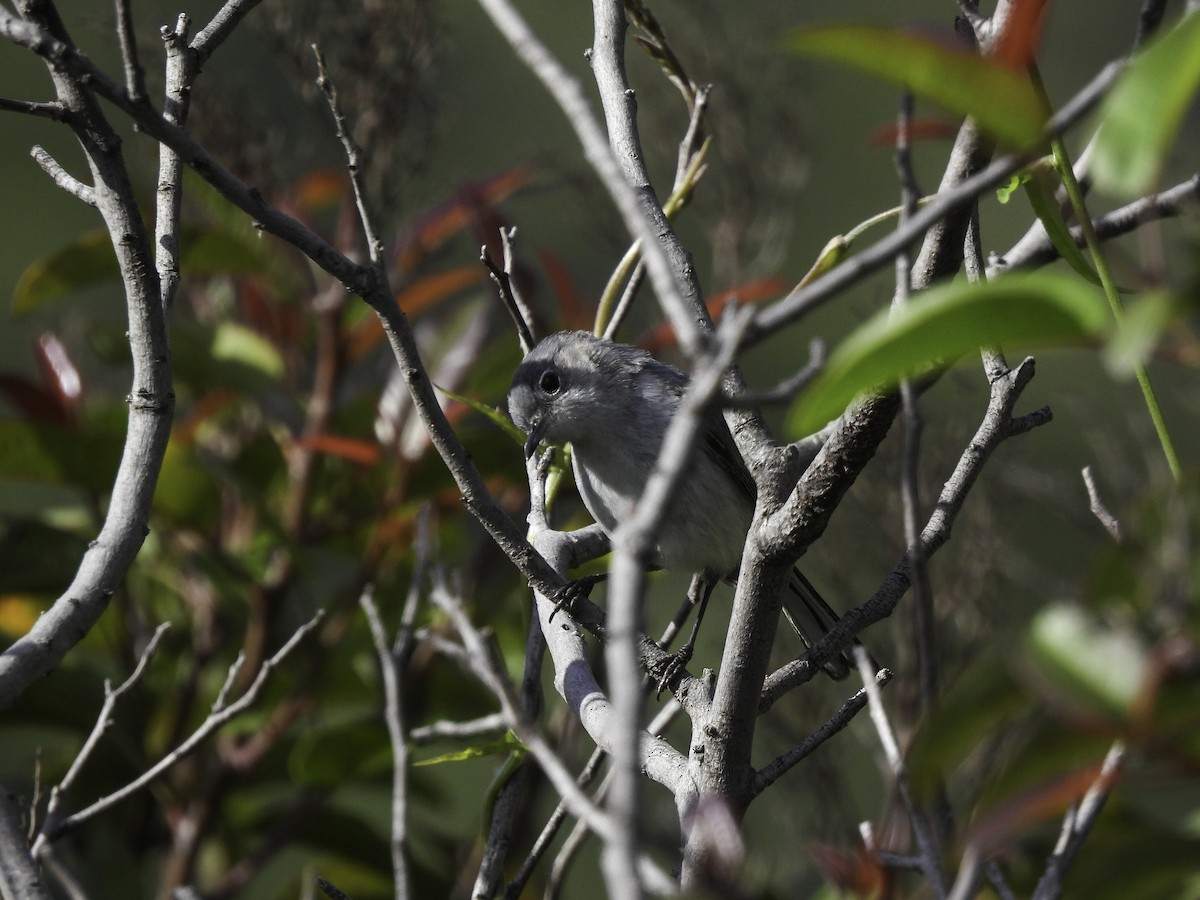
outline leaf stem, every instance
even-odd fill
[[[1124,320],[1124,306],[1117,286],[1088,212],[1082,190],[1074,174],[1072,162],[1061,137],[1055,136],[1050,141],[1055,164],[1080,227],[1116,324],[1120,326]],[[1178,456],[1145,364],[1139,361],[1135,366],[1135,375],[1168,465],[1176,485],[1182,482],[1182,471]],[[1040,78],[1035,71],[1033,78],[1035,85],[1045,94]]]

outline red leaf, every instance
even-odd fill
[[[729,289],[710,298],[706,305],[710,317],[716,321],[729,303],[741,305],[760,302],[780,295],[790,287],[789,283],[777,277],[770,277],[746,283]],[[677,338],[673,328],[669,322],[664,322],[639,337],[637,344],[655,354],[665,348],[676,346]]]
[[[549,250],[537,250],[537,256],[548,278],[557,301],[561,320],[569,329],[591,329],[591,314],[566,266],[558,255]]]
[[[991,57],[997,62],[1015,71],[1025,72],[1034,60],[1040,40],[1045,10],[1048,0],[1014,0],[1009,5],[1009,11],[1004,30],[999,37]]]
[[[375,442],[329,434],[321,434],[309,436],[302,436],[295,442],[296,446],[304,447],[328,455],[340,457],[364,465],[372,465],[378,462],[381,457],[380,447]]]
[[[908,139],[909,143],[926,140],[954,140],[959,130],[959,123],[932,119],[917,119],[908,122]],[[869,145],[875,147],[895,147],[898,137],[897,123],[892,122],[878,127],[872,131],[867,140]]]
[[[454,235],[476,223],[489,208],[510,196],[529,182],[537,171],[536,166],[526,165],[505,170],[482,183],[466,183],[459,190],[456,196],[432,209],[418,219],[412,231],[398,251],[396,265],[402,271],[412,271],[421,259],[441,246]]]

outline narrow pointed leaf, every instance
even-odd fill
[[[1022,183],[1031,206],[1041,222],[1051,242],[1060,256],[1077,272],[1093,284],[1100,285],[1100,279],[1083,255],[1071,234],[1062,214],[1047,177],[1041,173],[1035,173]]]
[[[509,419],[507,415],[499,409],[474,399],[439,386],[435,384],[437,390],[454,400],[466,405],[485,416],[509,435],[519,445],[523,445],[525,441],[525,436]]]
[[[1076,277],[1049,272],[1017,273],[987,284],[953,283],[924,292],[894,314],[884,310],[856,330],[836,349],[822,373],[794,406],[787,421],[791,435],[811,433],[844,410],[851,401],[865,392],[890,388],[904,378],[953,362],[958,357],[982,346],[1015,342],[1021,344],[1071,344],[1102,335],[1109,322],[1108,308],[1100,293]]]
[[[962,49],[948,47],[925,37],[900,31],[868,26],[834,26],[792,31],[785,44],[794,51],[847,64],[901,86],[953,112],[974,118],[983,129],[1005,145],[1023,149],[1040,139],[1045,118],[1045,108],[1027,76]]]
[[[1100,127],[1097,137],[1092,170],[1096,185],[1105,191],[1124,196],[1137,196],[1153,190],[1187,109],[1200,88],[1200,10],[1187,15],[1178,25],[1149,47],[1132,62],[1102,106],[1099,115]]]

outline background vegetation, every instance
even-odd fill
[[[49,789],[68,776],[112,686],[125,682],[163,622],[171,625],[62,798],[58,816],[78,811],[135,779],[202,727],[224,685],[233,699],[267,672],[257,701],[138,793],[40,847],[51,895],[248,897],[311,895],[318,875],[353,897],[393,896],[393,751],[384,722],[380,656],[360,600],[369,585],[397,654],[409,761],[406,845],[414,896],[469,896],[488,843],[490,805],[525,755],[498,720],[459,740],[432,726],[495,716],[496,697],[453,659],[454,619],[427,598],[442,576],[521,681],[531,618],[528,582],[471,514],[419,420],[377,314],[292,246],[270,235],[189,169],[183,179],[182,282],[168,317],[176,410],[144,542],[101,619],[55,668],[0,711],[0,782],[25,816],[46,824]],[[1200,896],[1195,495],[1198,250],[1194,188],[1179,208],[1104,246],[1137,329],[1080,325],[1037,351],[1038,369],[1017,414],[1049,404],[1055,418],[998,449],[929,570],[939,678],[935,698],[921,697],[912,597],[863,638],[895,676],[884,692],[917,806],[935,821],[950,882],[969,851],[988,860],[978,891],[1032,895],[1081,796],[1108,799],[1067,873],[1067,896]],[[513,275],[545,330],[592,326],[597,300],[630,238],[559,110],[476,6],[462,1],[341,4],[263,2],[202,67],[187,130],[235,175],[351,258],[366,258],[355,200],[309,45],[318,42],[359,145],[392,287],[457,434],[505,512],[520,523],[529,501],[519,448],[507,433],[457,396],[499,406],[521,353],[478,251],[500,258],[500,227],[517,226]],[[799,52],[784,35],[837,18],[949,37],[958,7],[933,1],[898,5],[661,3],[651,7],[688,75],[711,90],[707,170],[676,222],[708,299],[769,306],[798,283],[829,240],[900,201],[893,153],[897,85]],[[92,209],[55,186],[27,155],[35,143],[80,179],[87,170],[79,145],[59,122],[5,112],[0,283],[12,292],[0,333],[0,633],[15,643],[65,591],[104,520],[127,429],[130,361],[126,294],[108,236]],[[899,780],[865,715],[765,791],[729,844],[731,875],[694,890],[732,896],[937,896],[920,869]],[[903,431],[898,427],[839,506],[803,569],[840,611],[870,599],[908,547],[901,490]],[[1047,5],[1036,57],[1055,109],[1134,45],[1139,10],[1063,0]],[[812,336],[837,349],[846,335],[892,300],[896,278],[888,266],[738,357],[752,386],[769,386],[804,365]],[[975,432],[989,391],[972,353],[920,397],[922,519]],[[689,113],[651,54],[628,47],[648,165],[661,198],[667,195]],[[798,744],[837,711],[855,687],[813,683],[779,701],[756,733],[757,766]],[[521,12],[590,92],[591,17],[566,3],[527,2]],[[918,99],[913,174],[925,194],[936,189],[958,118]],[[58,5],[77,46],[110,74],[122,71],[113,11],[65,1]],[[541,728],[574,772],[595,748],[544,668]],[[511,881],[559,796],[527,763],[524,796],[502,875]],[[648,852],[668,872],[678,863],[679,821],[670,794],[648,784],[639,817]],[[1021,190],[1003,204],[991,190],[980,197],[984,250],[1003,254],[1036,218]],[[122,139],[137,201],[151,220],[160,147],[108,106]],[[52,95],[41,60],[8,42],[0,59],[0,96],[44,100]],[[145,2],[132,11],[151,99],[162,96],[159,27],[179,10]],[[650,292],[644,289],[620,337],[685,361]],[[1200,132],[1192,110],[1148,192],[1195,178]],[[1147,366],[1182,463],[1171,473],[1132,371]],[[594,839],[564,876],[563,897],[603,895]],[[661,632],[685,583],[669,574],[651,579],[647,632]],[[730,607],[718,594],[693,669],[718,666]],[[1122,530],[1116,541],[1089,508],[1083,465]],[[765,410],[779,437],[800,439],[793,405]],[[1067,150],[1079,158],[1102,111],[1066,132]],[[556,525],[584,525],[587,516],[569,491],[558,503]],[[1096,218],[1130,198],[1112,188],[1087,197]],[[187,10],[198,30],[220,7],[211,1]],[[524,891],[534,897],[552,877],[544,860]],[[802,651],[781,635],[771,669]],[[1098,773],[1117,742],[1120,778]],[[1028,348],[1024,333],[1005,347],[1014,366]],[[889,221],[854,244],[857,252],[895,225]],[[689,731],[677,723],[666,737],[686,749]],[[263,663],[301,634],[274,671]],[[1060,261],[1063,279],[1097,290]]]

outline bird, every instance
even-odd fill
[[[572,468],[578,492],[589,513],[611,538],[620,523],[630,518],[656,463],[663,439],[689,383],[688,374],[653,357],[648,351],[581,331],[562,331],[547,336],[528,353],[516,369],[507,398],[509,417],[525,435],[524,456],[531,457],[542,442],[571,445]],[[657,538],[653,561],[656,567],[694,573],[700,580],[699,604],[690,637],[676,654],[672,674],[690,659],[708,598],[719,581],[735,584],[747,533],[754,513],[756,487],[719,409],[707,411],[692,461],[672,497]],[[839,619],[802,572],[792,567],[782,605],[788,621],[807,647],[814,645]],[[824,661],[821,668],[835,680],[847,677],[851,664],[842,652]]]

